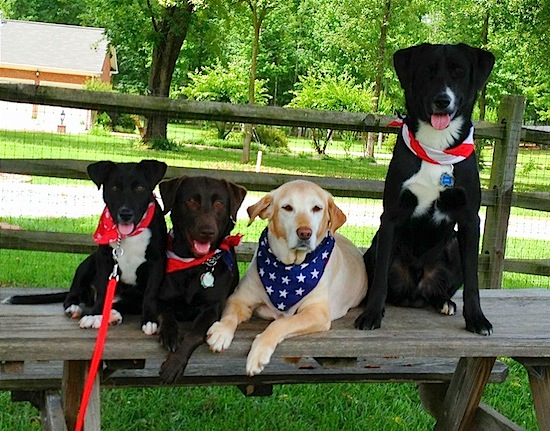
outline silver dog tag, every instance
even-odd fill
[[[208,271],[204,273],[200,276],[200,278],[201,286],[206,289],[206,288],[210,288],[214,286],[215,279],[212,273]]]

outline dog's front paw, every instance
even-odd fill
[[[493,334],[493,328],[491,323],[487,320],[483,314],[481,314],[475,318],[469,318],[471,319],[466,318],[466,328],[468,331],[487,336]]]
[[[366,309],[356,319],[354,324],[357,329],[364,330],[370,330],[377,329],[381,327],[381,322],[384,315],[384,309],[377,312]]]
[[[275,350],[275,346],[271,346],[263,342],[261,333],[255,339],[253,343],[250,351],[247,358],[246,369],[247,375],[251,377],[258,374],[262,372],[267,364],[269,364],[271,357]]]
[[[81,317],[82,315],[82,309],[79,305],[73,304],[69,306],[64,311],[66,316],[73,319],[77,319]]]
[[[160,370],[159,375],[161,379],[164,383],[173,383],[179,379],[184,373],[187,363],[178,355],[174,353],[170,353],[166,359],[161,366]]]
[[[233,331],[225,325],[219,321],[211,326],[207,332],[207,336],[206,340],[210,348],[214,352],[221,352],[227,349],[230,345],[234,337],[234,331]]]
[[[86,315],[81,318],[79,322],[79,326],[83,329],[99,329],[101,325],[102,319],[102,315]],[[122,323],[122,315],[118,311],[113,309],[110,314],[109,320],[109,324],[114,325]]]
[[[179,332],[177,324],[172,325],[164,324],[160,326],[159,335],[159,342],[161,343],[162,347],[171,352],[174,352],[178,349],[180,341],[179,338]]]
[[[152,335],[156,334],[159,329],[159,326],[157,322],[154,322],[150,321],[143,324],[142,325],[142,330],[145,335]]]
[[[438,309],[439,313],[450,316],[455,314],[456,312],[457,307],[456,305],[452,300],[448,300],[443,303],[441,307],[438,307]]]

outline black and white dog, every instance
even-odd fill
[[[456,312],[456,304],[450,299],[460,287],[464,286],[464,315],[467,331],[490,336],[493,326],[484,316],[480,304],[478,281],[478,252],[480,233],[479,213],[481,194],[477,160],[474,151],[471,115],[477,94],[484,86],[494,65],[495,58],[490,52],[463,44],[453,45],[422,44],[397,51],[394,56],[394,66],[405,95],[407,114],[389,166],[386,178],[380,227],[364,257],[369,281],[365,309],[355,322],[358,329],[379,329],[384,313],[385,301],[395,305],[417,307],[431,305],[444,314],[451,315]]]
[[[141,314],[142,329],[147,334],[154,334],[158,328],[158,319],[156,305],[157,294],[163,280],[166,258],[165,252],[167,231],[163,213],[153,194],[153,190],[163,177],[168,166],[164,163],[154,160],[143,160],[138,163],[116,163],[109,161],[102,161],[89,165],[87,169],[89,177],[99,188],[103,187],[103,196],[106,206],[94,236],[98,249],[84,260],[77,268],[69,291],[60,294],[15,296],[5,299],[4,303],[19,304],[33,304],[57,302],[63,302],[66,316],[73,318],[80,318],[80,328],[99,328],[102,318],[102,313],[108,281],[114,267],[113,249],[119,246],[118,259],[118,272],[120,279],[117,286],[113,309],[110,318],[110,323],[121,323],[123,313]]]

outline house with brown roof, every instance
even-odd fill
[[[104,29],[78,26],[4,19],[0,19],[0,82],[19,83],[70,88],[82,88],[87,80],[96,79],[106,82],[112,82],[112,75],[118,73],[116,53],[106,39]],[[21,104],[15,104],[8,102],[0,102],[0,128],[51,131],[56,131],[61,124],[68,133],[77,133],[89,129],[91,120],[91,111],[78,109]]]

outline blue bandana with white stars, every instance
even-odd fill
[[[282,312],[286,311],[296,304],[315,288],[322,276],[333,250],[335,242],[334,238],[328,234],[315,250],[307,254],[303,264],[285,265],[274,255],[269,247],[266,228],[261,234],[257,257],[257,268],[260,278],[269,297],[275,308]]]

